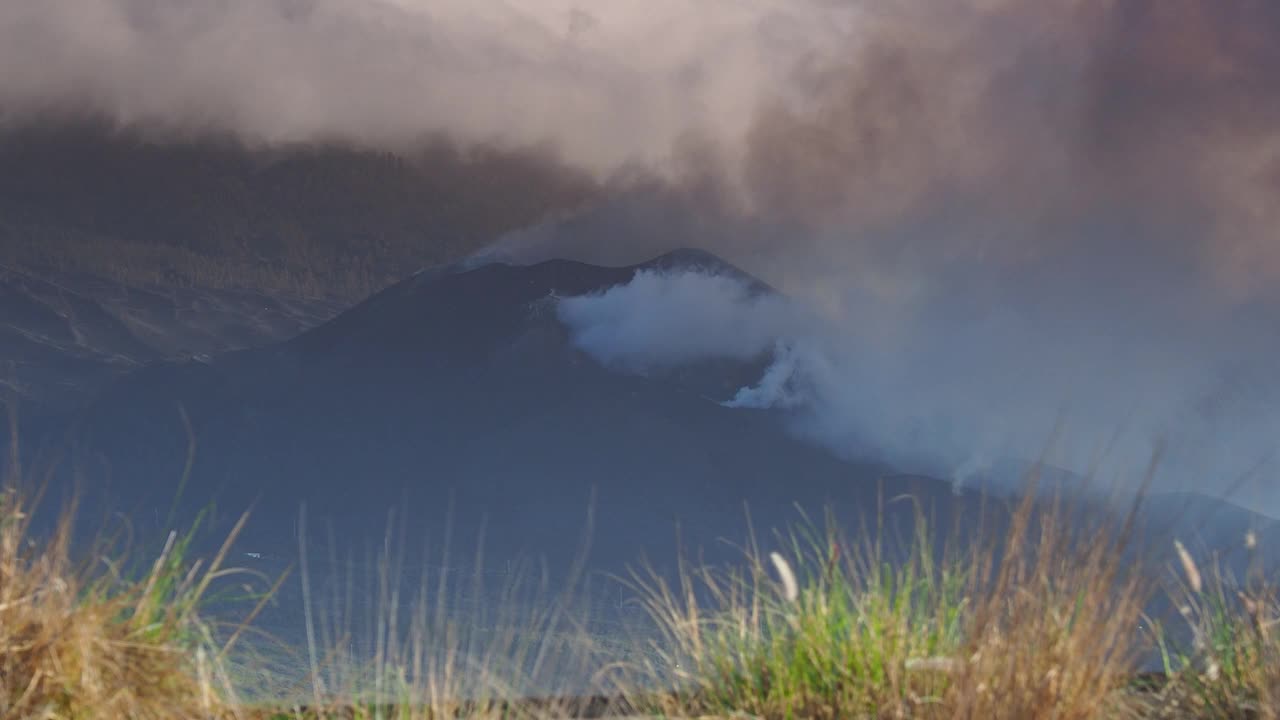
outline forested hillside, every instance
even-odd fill
[[[29,271],[99,275],[129,284],[279,291],[351,301],[360,298],[421,266],[457,259],[508,230],[529,224],[553,212],[579,207],[597,191],[592,179],[560,162],[545,149],[464,148],[437,136],[401,153],[367,151],[334,144],[251,149],[230,138],[188,135],[159,139],[88,122],[0,130],[0,262]]]

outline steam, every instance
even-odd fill
[[[798,350],[793,344],[780,340],[775,343],[772,362],[765,371],[757,385],[744,387],[738,390],[734,397],[724,403],[725,407],[736,408],[765,409],[790,409],[802,406],[813,398],[806,398],[804,388],[799,386],[803,373]]]
[[[558,306],[559,317],[575,330],[575,344],[606,364],[634,371],[673,367],[712,357],[747,360],[760,355],[770,347],[781,333],[796,329],[799,318],[782,298],[757,292],[740,280],[732,277],[691,272],[669,274],[642,270],[626,285],[617,286],[597,295],[563,299]]]
[[[1190,340],[1126,322],[1124,310],[1110,307],[1115,322],[1102,321],[1106,307],[974,305],[961,297],[938,298],[898,324],[891,338],[876,333],[873,324],[849,322],[849,307],[820,308],[813,296],[758,294],[743,278],[696,269],[665,272],[640,271],[632,281],[598,294],[562,299],[559,310],[578,347],[610,367],[635,372],[707,360],[749,360],[768,352],[772,360],[757,382],[739,389],[727,408],[783,410],[793,431],[850,458],[879,457],[903,470],[949,477],[959,485],[972,481],[1017,482],[1019,478],[997,476],[1011,462],[1047,461],[1084,475],[1099,467],[1107,474],[1098,481],[1123,487],[1139,477],[1159,441],[1169,445],[1158,490],[1183,489],[1226,495],[1260,508],[1273,509],[1268,485],[1248,484],[1272,453],[1280,428],[1272,384],[1263,379],[1270,361],[1248,364],[1233,350],[1195,351]],[[1232,382],[1249,388],[1250,398],[1231,394]],[[1209,327],[1193,326],[1191,337],[1210,338]],[[886,307],[862,307],[867,316],[884,316]]]

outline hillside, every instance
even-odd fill
[[[284,291],[267,292],[192,286],[132,285],[89,274],[34,272],[0,265],[0,399],[15,404],[24,417],[76,410],[116,378],[150,363],[167,359],[200,357],[282,341],[335,316],[344,306],[339,301],[304,297]]]
[[[600,366],[574,347],[554,311],[555,297],[593,292],[628,280],[640,268],[697,266],[729,271],[722,262],[699,253],[676,253],[639,266],[610,268],[557,260],[524,267],[495,263],[471,269],[447,267],[412,278],[287,343],[203,360],[160,363],[133,374],[97,399],[76,425],[81,459],[111,470],[113,491],[157,508],[168,500],[183,467],[188,442],[177,409],[189,416],[199,445],[189,488],[216,495],[224,512],[233,513],[255,500],[262,516],[293,518],[304,499],[313,515],[333,519],[356,535],[377,535],[389,506],[398,505],[424,526],[440,526],[452,497],[455,525],[469,536],[487,514],[493,551],[532,551],[570,557],[594,491],[599,552],[609,566],[634,560],[645,549],[669,551],[677,519],[684,518],[701,541],[740,530],[745,500],[767,526],[791,511],[792,503],[870,506],[876,498],[875,478],[887,468],[852,465],[788,435],[774,414],[726,408],[717,403],[758,378],[768,360],[711,362],[646,376],[617,372]],[[262,543],[287,548],[292,545],[292,524],[263,529]],[[931,494],[950,496],[949,485],[933,481]]]
[[[541,151],[459,146],[434,138],[398,153],[356,150],[337,143],[258,148],[216,134],[149,136],[91,121],[63,119],[44,126],[0,126],[0,401],[16,402],[31,423],[50,411],[71,411],[120,375],[154,361],[211,355],[288,340],[419,268],[456,260],[508,231],[575,207],[595,194],[594,182]]]
[[[86,273],[130,284],[289,292],[298,295],[355,301],[421,267],[459,259],[511,229],[523,227],[550,213],[575,208],[596,193],[594,181],[541,150],[457,145],[444,139],[427,137],[418,145],[396,153],[358,150],[334,142],[257,149],[220,135],[144,135],[93,121],[62,121],[0,129],[0,263],[39,273]]]

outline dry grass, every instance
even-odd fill
[[[979,582],[971,595],[973,609],[968,615],[958,669],[942,696],[939,717],[998,718],[1077,718],[1122,717],[1132,714],[1123,692],[1137,663],[1136,628],[1149,593],[1147,581],[1139,573],[1127,572],[1125,556],[1134,512],[1118,527],[1104,521],[1096,527],[1067,527],[1060,507],[1036,513],[1032,502],[1025,499],[1014,515],[1000,555],[984,550],[971,562],[979,578],[995,577],[994,583]]]
[[[212,563],[188,562],[186,553],[191,537],[172,534],[147,573],[131,579],[121,568],[122,552],[97,542],[89,554],[93,561],[81,564],[72,559],[74,507],[65,511],[49,537],[34,537],[30,525],[36,506],[10,484],[0,496],[0,718],[182,718],[232,715],[234,692],[222,662],[228,646],[213,646],[211,629],[201,621],[197,609],[213,581],[231,572],[221,566],[242,519]]]
[[[738,569],[682,567],[677,578],[640,574],[632,584],[658,631],[641,641],[606,643],[588,627],[586,588],[573,580],[557,584],[531,564],[494,591],[479,573],[461,582],[447,572],[422,574],[408,584],[404,533],[389,533],[372,560],[368,586],[314,581],[303,516],[301,544],[307,640],[283,665],[244,649],[247,624],[220,640],[198,613],[213,583],[230,572],[221,566],[240,524],[208,565],[188,559],[190,535],[173,535],[146,571],[130,576],[110,543],[94,544],[88,563],[73,559],[73,509],[44,537],[32,533],[33,504],[10,484],[0,504],[0,718],[399,718],[566,718],[626,710],[675,717],[844,718],[1277,718],[1280,698],[1280,601],[1259,570],[1241,582],[1199,564],[1180,544],[1176,599],[1192,640],[1185,648],[1161,632],[1153,638],[1165,652],[1165,678],[1158,688],[1135,690],[1132,682],[1151,579],[1125,566],[1133,516],[1081,527],[1079,511],[1026,499],[1009,512],[1000,532],[980,542],[941,541],[918,508],[910,541],[895,549],[867,531],[851,542],[830,517],[780,536],[772,551],[751,540]],[[264,696],[251,699],[246,678],[263,675],[280,669]],[[357,617],[355,597],[368,599],[369,617]]]
[[[1178,720],[1184,718],[1254,719],[1273,720],[1280,717],[1280,597],[1274,584],[1262,574],[1256,536],[1250,531],[1242,539],[1251,559],[1246,579],[1227,576],[1217,562],[1204,571],[1181,543],[1177,544],[1180,577],[1169,592],[1190,632],[1190,647],[1173,647],[1162,637],[1158,637],[1169,681],[1150,705],[1150,716]]]
[[[515,569],[495,594],[481,572],[461,581],[451,572],[423,573],[413,588],[404,583],[404,537],[390,534],[371,564],[376,568],[365,587],[353,577],[311,588],[304,540],[303,566],[308,644],[301,649],[278,646],[249,626],[284,579],[277,580],[240,625],[221,631],[199,613],[220,580],[240,571],[222,566],[248,515],[243,516],[209,564],[188,557],[194,532],[172,535],[144,573],[128,573],[126,551],[110,540],[95,540],[87,551],[75,546],[75,507],[65,509],[51,533],[32,531],[36,502],[10,482],[0,497],[0,718],[399,718],[564,718],[608,704],[605,698],[590,699],[591,677],[605,661],[584,623],[586,599],[573,579],[552,587],[547,573],[531,565]],[[372,614],[361,618],[357,600],[365,600]]]

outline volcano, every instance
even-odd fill
[[[559,298],[595,293],[629,281],[640,271],[684,271],[735,276],[762,294],[773,290],[717,257],[698,251],[678,251],[629,267],[600,267],[560,259],[524,266],[500,263],[450,265],[424,271],[288,342],[199,360],[157,363],[134,373],[98,397],[72,424],[75,464],[107,482],[96,486],[143,524],[161,519],[182,485],[181,508],[191,513],[214,499],[224,521],[253,505],[255,518],[243,543],[285,555],[297,547],[294,520],[305,503],[309,517],[334,526],[343,537],[380,536],[392,508],[418,531],[429,532],[449,523],[462,538],[484,532],[487,551],[495,555],[529,553],[569,559],[581,543],[589,511],[595,516],[591,555],[612,569],[643,555],[673,557],[678,526],[682,542],[715,547],[718,537],[742,539],[748,510],[762,528],[795,519],[795,504],[815,510],[828,506],[874,512],[887,467],[847,462],[788,433],[778,412],[724,407],[738,389],[758,381],[771,358],[708,360],[648,373],[622,372],[603,366],[577,348],[555,310]],[[916,478],[908,483],[922,495],[951,499],[949,483]]]
[[[751,358],[712,358],[641,372],[604,366],[578,347],[556,310],[560,299],[595,294],[629,282],[640,272],[689,272],[732,277],[754,293],[775,293],[771,287],[712,254],[681,249],[630,267],[606,267],[559,259],[527,265],[472,261],[426,269],[284,343],[210,356],[154,362],[116,382],[58,428],[57,454],[89,480],[80,491],[124,509],[138,526],[162,531],[174,507],[189,517],[215,501],[221,527],[252,506],[255,518],[243,541],[256,552],[289,557],[297,548],[296,521],[301,509],[345,538],[382,536],[391,511],[420,534],[450,529],[461,537],[484,537],[489,552],[496,557],[533,554],[564,560],[574,557],[592,514],[592,557],[614,571],[644,555],[672,558],[678,543],[714,549],[721,538],[744,539],[748,513],[758,528],[773,528],[797,521],[797,506],[813,512],[832,507],[847,520],[877,515],[884,498],[910,493],[925,503],[951,508],[980,502],[978,489],[959,492],[947,481],[899,474],[882,463],[852,461],[789,433],[786,411],[727,407],[724,401],[760,380],[772,361],[770,350]],[[1149,502],[1160,526],[1221,539],[1250,527],[1273,528],[1275,522],[1204,498]],[[1194,528],[1177,525],[1177,518],[1194,518]]]

